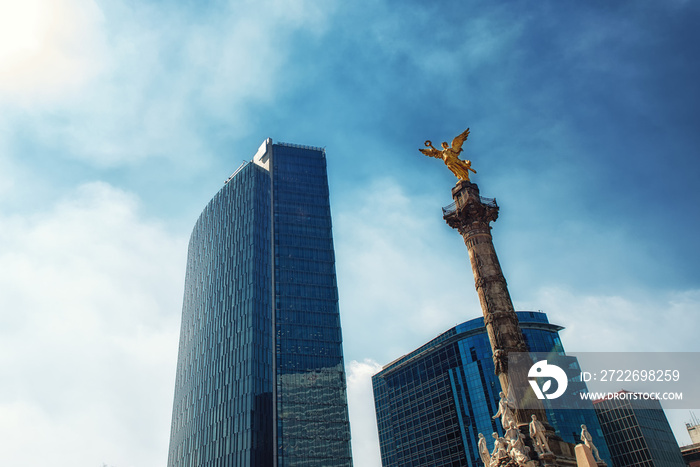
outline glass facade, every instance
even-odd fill
[[[346,466],[351,464],[350,436],[346,397],[346,390],[338,300],[325,155],[324,151],[279,144],[273,152],[274,257],[276,360],[276,397],[278,466]]]
[[[614,463],[615,467],[682,467],[686,465],[681,454],[680,450],[660,403],[656,400],[637,400],[606,399],[593,402],[597,414]]]
[[[189,246],[168,466],[351,466],[350,436],[325,157],[323,149],[273,143],[268,138],[252,161],[239,169],[209,203],[195,225]]]
[[[490,345],[482,317],[476,318],[452,328],[426,344],[386,366],[372,378],[383,467],[438,465],[445,466],[482,466],[477,447],[479,433],[484,433],[490,450],[494,447],[491,432],[503,433],[500,423],[491,416],[497,412],[500,384],[495,374]],[[558,333],[563,328],[549,323],[545,314],[538,312],[516,312],[529,351],[556,353],[569,360],[568,364],[577,364],[576,358],[566,357]],[[564,441],[577,442],[572,437],[581,424],[586,424],[604,460],[610,458],[592,405],[586,410],[573,410],[566,414],[560,414],[545,407],[549,421]]]

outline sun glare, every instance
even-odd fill
[[[0,69],[8,69],[18,62],[40,52],[45,40],[46,32],[49,25],[47,19],[47,12],[42,9],[40,0],[24,0],[20,1],[8,0],[0,0]]]
[[[94,75],[101,65],[97,51],[102,45],[100,26],[102,19],[101,12],[92,0],[0,0],[0,98],[27,105],[33,102],[51,103],[54,99],[64,99]]]

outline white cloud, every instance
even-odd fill
[[[366,467],[381,466],[381,461],[372,386],[371,376],[381,370],[382,366],[378,363],[370,359],[366,359],[361,362],[353,360],[347,366],[348,401],[352,436],[352,445],[354,465]]]
[[[130,4],[104,4],[102,11],[89,0],[63,0],[50,8],[41,0],[35,0],[38,11],[53,11],[55,19],[44,21],[44,15],[34,20],[42,33],[42,45],[47,51],[33,56],[31,69],[12,64],[12,79],[0,85],[0,99],[8,108],[2,119],[13,134],[26,134],[52,148],[61,148],[60,154],[99,166],[112,166],[137,162],[149,157],[188,160],[207,157],[207,146],[212,136],[230,139],[247,133],[251,125],[250,106],[269,103],[292,82],[291,74],[282,72],[295,37],[301,34],[317,36],[325,32],[325,18],[333,12],[331,3],[322,7],[311,1],[282,2],[277,0],[233,3],[227,7],[215,6],[192,11],[185,6]]]
[[[670,291],[657,290],[653,291],[639,290],[633,295],[598,295],[577,293],[573,290],[554,287],[542,287],[535,292],[531,302],[516,302],[517,309],[538,309],[547,312],[550,322],[564,326],[565,330],[561,331],[562,342],[567,352],[618,351],[664,351],[669,352],[700,351],[697,341],[696,330],[700,328],[700,290]]]
[[[11,194],[16,185],[16,173],[17,171],[15,163],[9,158],[5,156],[7,150],[2,142],[0,142],[0,200]]]
[[[59,99],[63,100],[73,95],[86,83],[98,74],[103,63],[101,57],[104,52],[104,36],[101,29],[103,19],[99,9],[92,0],[27,0],[20,2],[2,0],[0,4],[0,101],[10,101],[26,106]]]
[[[453,326],[481,314],[465,246],[459,234],[445,225],[442,217],[440,200],[432,197],[408,196],[395,180],[386,178],[359,187],[349,196],[354,205],[346,207],[342,202],[335,204],[334,229],[345,352],[349,359],[362,359],[368,356],[385,364],[424,343]]]
[[[87,184],[42,212],[26,216],[3,216],[0,237],[0,366],[4,384],[0,388],[0,436],[9,441],[0,453],[0,464],[20,467],[47,464],[62,466],[112,464],[122,466],[164,465],[169,434],[186,239],[172,237],[160,225],[140,218],[137,199],[104,183]]]

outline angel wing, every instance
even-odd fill
[[[458,153],[462,152],[462,146],[463,144],[466,140],[470,132],[471,131],[468,127],[465,131],[453,139],[452,144],[452,149],[456,151]]]
[[[419,149],[420,152],[427,156],[437,158],[442,160],[442,151],[439,150],[431,146],[430,146],[426,149]]]

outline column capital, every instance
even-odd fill
[[[489,233],[490,229],[489,223],[497,220],[498,216],[499,208],[496,202],[495,198],[485,198],[480,196],[478,186],[474,183],[466,181],[459,181],[456,186],[452,189],[453,204],[443,208],[443,217],[449,226],[456,229],[463,235],[474,235],[480,233]]]

